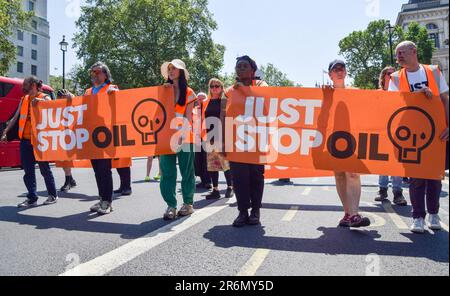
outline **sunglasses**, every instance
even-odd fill
[[[223,87],[220,85],[210,85],[211,90],[212,89],[214,88],[218,89]]]

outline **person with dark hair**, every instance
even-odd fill
[[[407,206],[407,201],[403,195],[403,191],[402,184],[403,178],[396,176],[392,176],[392,184],[394,197],[393,200],[394,204],[401,206]],[[394,67],[390,66],[386,66],[381,72],[379,78],[379,91],[387,91],[389,86],[389,82],[392,74],[396,71]],[[388,199],[389,176],[379,176],[379,191],[375,199],[375,201],[381,202]]]
[[[264,190],[264,179],[265,169],[264,165],[249,164],[234,162],[230,162],[230,165],[234,189],[238,204],[239,215],[233,223],[233,227],[242,227],[246,225],[260,225],[260,210],[262,206],[262,201]],[[236,82],[226,93],[226,97],[230,97],[232,91],[244,86],[268,86],[267,83],[261,80],[255,75],[258,68],[256,62],[248,56],[237,57],[235,70],[237,75]],[[247,212],[251,209],[251,213]]]
[[[33,76],[25,78],[23,85],[23,92],[25,96],[22,98],[18,109],[1,136],[1,142],[7,141],[7,133],[19,120],[19,128],[18,135],[20,139],[20,153],[23,169],[25,173],[23,179],[28,191],[27,200],[18,205],[19,208],[28,208],[37,206],[38,197],[36,192],[37,188],[36,184],[35,165],[38,164],[41,173],[44,178],[48,194],[48,198],[43,204],[48,205],[55,204],[58,199],[54,178],[48,162],[37,162],[34,155],[34,148],[31,142],[32,132],[31,109],[35,107],[39,102],[52,100],[49,96],[42,92],[42,81]]]
[[[184,125],[179,134],[176,134],[176,147],[172,146],[176,154],[172,155],[164,155],[160,156],[160,168],[161,172],[160,191],[168,207],[163,216],[163,220],[174,220],[177,216],[188,216],[194,213],[193,202],[194,204],[195,182],[194,157],[193,145],[194,139],[191,126],[186,132]],[[164,63],[161,67],[161,73],[166,82],[164,87],[173,88],[174,94],[175,118],[179,119],[183,122],[183,126],[187,121],[191,125],[192,119],[192,112],[196,97],[194,91],[188,87],[189,73],[184,62],[178,59]],[[177,159],[182,177],[181,187],[182,195],[184,204],[177,214],[176,184],[177,176]],[[171,141],[172,145],[175,142]]]
[[[90,208],[90,212],[96,212],[100,215],[110,214],[113,210],[112,205],[113,188],[112,167],[112,159],[92,159],[91,162],[94,171],[100,198],[100,202],[97,203]],[[93,86],[85,91],[85,95],[111,94],[112,92],[119,91],[118,87],[112,84],[112,77],[109,69],[106,64],[97,61],[90,69],[90,75]],[[121,184],[119,189],[114,192],[123,195],[131,195],[131,171],[129,166],[125,168],[118,168],[117,170],[120,176]],[[74,97],[74,95],[69,93],[65,96],[69,99]]]

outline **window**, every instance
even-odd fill
[[[17,55],[23,57],[24,53],[24,48],[21,46],[17,46]]]
[[[438,33],[432,33],[428,35],[430,36],[429,37],[433,42],[435,47],[439,49],[440,48],[440,44],[439,35]]]
[[[35,2],[33,1],[29,1],[28,4],[28,11],[33,12],[35,9]]]
[[[18,62],[17,65],[17,72],[19,73],[23,73],[23,63],[22,62]]]
[[[17,39],[21,41],[25,40],[24,39],[24,32],[20,30],[17,30]]]
[[[438,26],[437,25],[433,23],[430,23],[426,25],[426,28],[429,30],[437,30],[438,28]]]
[[[31,68],[31,75],[37,76],[37,66],[36,65],[32,65]]]
[[[37,60],[37,50],[32,50],[31,53],[31,57],[33,60]]]
[[[32,28],[36,30],[37,30],[38,23],[36,22],[38,21],[33,20],[32,23]]]
[[[32,44],[37,45],[37,35],[33,34],[32,35]]]
[[[0,97],[6,97],[12,89],[14,86],[13,84],[5,83],[4,82],[0,82]]]

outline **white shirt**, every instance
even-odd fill
[[[414,72],[408,72],[407,70],[407,76],[410,86],[410,91],[412,92],[416,92],[420,91],[424,88],[429,86],[425,68],[421,65],[420,64],[420,68],[418,71]],[[440,95],[449,91],[449,87],[446,82],[445,78],[442,72],[441,71],[440,82]],[[389,87],[388,91],[399,91],[398,87],[391,81],[390,80]]]

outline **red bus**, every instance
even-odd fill
[[[12,118],[16,111],[23,95],[22,91],[23,79],[9,78],[0,76],[0,136],[6,127],[8,121]],[[0,144],[0,168],[5,167],[21,167],[18,133],[18,129],[17,125],[8,134],[8,143],[4,144]],[[53,89],[45,84],[42,89],[46,93],[54,100],[55,96]]]

